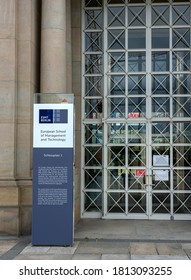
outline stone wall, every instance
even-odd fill
[[[16,13],[17,8],[15,0],[1,0],[0,3],[0,231],[10,233],[17,234],[19,227],[19,210],[18,206],[19,202],[19,193],[16,182],[16,171],[15,167],[16,159],[16,141],[17,119],[17,109],[16,105],[17,101],[17,42],[16,26],[17,22]]]
[[[72,91],[75,95],[75,107],[76,123],[75,128],[76,126],[75,135],[76,140],[75,153],[75,172],[76,170],[75,177],[75,221],[77,222],[80,218],[80,201],[81,179],[81,1],[77,0],[71,0],[72,6],[71,18],[72,34]]]
[[[17,118],[16,145],[16,174],[17,184],[19,191],[19,233],[23,234],[27,234],[31,233],[32,201],[32,150],[33,140],[32,136],[33,124],[33,106],[34,92],[39,92],[40,88],[40,36],[41,14],[41,1],[37,0],[17,0],[17,41],[18,49],[17,53],[18,69],[18,74],[17,79],[18,79]]]
[[[75,136],[77,140],[75,150],[75,221],[77,222],[80,217],[80,188],[81,158],[80,160],[81,148],[80,142],[81,136],[81,1],[77,0],[55,0],[60,5],[66,2],[65,10],[60,10],[55,7],[59,13],[63,13],[62,19],[62,23],[65,28],[61,31],[64,44],[57,44],[59,53],[53,49],[48,58],[53,57],[52,61],[55,62],[54,56],[56,53],[58,59],[55,68],[58,73],[55,73],[51,68],[51,73],[45,70],[49,69],[45,56],[47,49],[47,41],[43,42],[43,36],[48,33],[50,41],[54,37],[54,33],[58,33],[58,30],[47,30],[48,27],[52,28],[47,21],[49,16],[55,18],[50,22],[56,22],[57,17],[56,10],[48,14],[42,10],[44,0],[0,0],[0,232],[16,235],[23,234],[31,234],[32,222],[32,152],[33,141],[32,139],[33,133],[33,101],[35,92],[66,92],[75,94],[76,115]],[[49,82],[47,78],[50,73],[53,77],[49,90],[45,87],[48,83],[44,83],[43,79]],[[44,12],[47,16],[41,26],[41,20]],[[55,83],[57,76],[60,80]],[[46,5],[51,0],[46,0]],[[60,64],[61,60],[64,64]]]
[[[16,235],[20,233],[29,233],[31,230],[31,201],[32,171],[32,115],[33,93],[39,90],[39,55],[38,57],[39,43],[38,33],[40,17],[39,15],[40,1],[36,0],[0,0],[0,232]]]

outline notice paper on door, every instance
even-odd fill
[[[153,155],[153,166],[169,166],[169,156],[167,155]]]
[[[155,175],[155,181],[169,181],[169,170],[153,170],[153,174]]]

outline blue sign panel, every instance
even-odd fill
[[[43,124],[52,123],[68,123],[68,110],[64,110],[62,109],[58,110],[46,109],[42,109],[40,110],[39,111],[39,123]]]
[[[33,201],[32,224],[32,245],[72,245],[73,241],[73,105],[69,104],[63,105],[36,104],[34,110],[34,124],[33,171]],[[64,105],[67,108],[62,109]]]

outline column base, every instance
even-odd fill
[[[0,233],[2,234],[18,236],[22,234],[31,234],[32,222],[32,179],[26,180],[4,179],[0,179]]]

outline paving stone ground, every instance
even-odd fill
[[[84,220],[75,228],[74,243],[72,247],[56,246],[32,246],[31,241],[31,236],[21,237],[20,238],[0,235],[0,259],[3,260],[191,260],[191,221],[179,221],[174,223],[170,221],[156,221],[123,221],[115,220],[111,221],[95,220]],[[158,231],[156,231],[156,227],[158,227]]]

